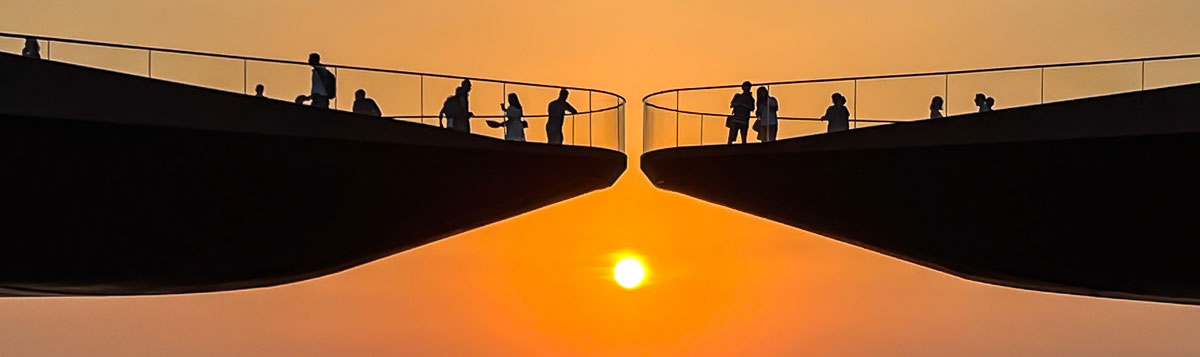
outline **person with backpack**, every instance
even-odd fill
[[[320,55],[317,53],[310,53],[308,62],[312,67],[312,81],[311,98],[313,107],[325,108],[329,108],[330,100],[336,98],[336,78],[327,68],[320,63]]]

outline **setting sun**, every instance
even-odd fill
[[[638,286],[643,280],[645,274],[645,270],[642,263],[637,258],[624,258],[617,263],[614,269],[614,278],[618,284],[627,289],[632,289]]]

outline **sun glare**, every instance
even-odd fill
[[[618,284],[627,289],[632,289],[638,286],[642,282],[645,275],[645,270],[642,263],[637,258],[624,258],[617,263],[614,269],[614,278]]]

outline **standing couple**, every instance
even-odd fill
[[[752,127],[757,133],[757,139],[762,142],[775,141],[778,133],[778,115],[779,105],[777,99],[769,95],[769,89],[763,85],[757,89],[757,102],[751,92],[752,84],[747,80],[741,85],[742,92],[734,95],[731,101],[732,114],[726,118],[726,126],[729,130],[727,144],[732,144],[740,133],[742,144],[746,143],[750,122],[751,112],[756,112],[758,119]]]

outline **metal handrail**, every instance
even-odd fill
[[[948,71],[881,75],[852,77],[831,78],[754,83],[754,85],[770,86],[776,85],[821,83],[903,78],[942,76],[1023,70],[1089,66],[1128,63],[1161,61],[1170,60],[1200,58],[1200,52],[1191,54],[1174,55],[1138,58],[1077,62],[1072,62],[1038,65],[1029,65]],[[651,97],[672,92],[734,88],[739,88],[741,84],[680,88],[663,90],[649,94],[643,97],[643,102]]]
[[[39,40],[96,46],[179,54],[272,63],[308,66],[308,62],[258,57],[224,54],[198,51],[113,43],[43,36],[37,35],[0,32],[0,37],[15,38],[35,38]],[[589,91],[607,94],[618,98],[622,104],[626,101],[624,97],[612,92],[598,89],[503,80],[422,72],[332,64],[321,64],[325,67],[372,72],[421,76],[450,79],[468,79],[472,81],[558,89],[562,88],[579,91]]]
[[[428,119],[438,119],[439,115],[426,113],[424,106],[425,102],[424,77],[460,80],[469,80],[479,83],[501,84],[505,89],[509,85],[547,89],[565,89],[580,92],[587,92],[587,110],[567,115],[571,118],[571,144],[593,146],[594,132],[592,128],[592,114],[606,112],[615,112],[615,149],[623,152],[625,148],[625,122],[624,109],[627,104],[627,99],[616,93],[600,89],[495,79],[434,73],[334,64],[321,64],[337,73],[339,69],[365,72],[403,75],[421,78],[420,97],[421,107],[420,114],[383,116],[390,119],[419,119],[423,123]],[[126,44],[6,32],[0,32],[0,38],[35,39],[47,42],[46,53],[47,59],[51,59],[50,44],[59,43],[139,51],[147,51],[147,69],[146,76],[153,78],[153,60],[156,53],[165,53],[239,61],[243,62],[243,93],[248,92],[248,76],[245,71],[245,64],[250,62],[305,66],[309,66],[308,62],[259,57]],[[584,139],[575,134],[574,119],[582,115],[588,119],[586,144],[575,141]],[[609,96],[615,99],[616,104],[593,110],[593,95],[596,93]],[[474,115],[474,118],[505,118],[503,114]],[[549,113],[524,115],[524,118],[549,118]],[[338,108],[335,101],[334,108]]]
[[[950,106],[950,79],[954,76],[958,76],[985,73],[1010,72],[1041,70],[1041,99],[1037,103],[1046,104],[1046,69],[1126,64],[1141,64],[1141,90],[1146,90],[1146,63],[1200,58],[1200,53],[1188,54],[1105,60],[1072,62],[945,71],[830,78],[752,83],[756,86],[775,86],[826,83],[854,83],[852,118],[848,119],[853,127],[857,127],[858,123],[897,123],[908,122],[913,120],[868,119],[858,118],[858,82],[908,78],[944,78],[943,91],[946,115],[951,117]],[[680,103],[680,94],[686,92],[740,88],[740,84],[735,84],[678,88],[657,91],[642,97],[645,117],[651,108],[675,114],[675,119],[666,118],[661,120],[669,122],[673,120],[675,128],[675,146],[681,146],[680,136],[681,130],[680,115],[700,116],[699,135],[699,145],[706,145],[704,136],[705,118],[725,118],[728,113],[702,112],[682,109]],[[675,104],[672,108],[650,102],[660,96],[675,93]],[[780,116],[779,120],[806,121],[823,121],[822,119],[807,117],[786,117]],[[643,150],[652,150],[650,135],[643,135]],[[645,118],[643,124],[648,129],[651,124],[652,118]]]

